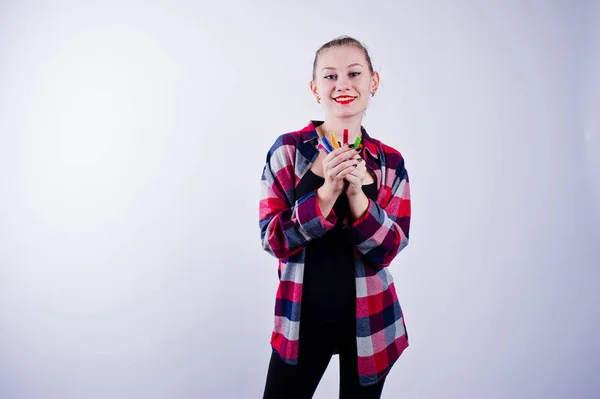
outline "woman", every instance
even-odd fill
[[[386,376],[408,344],[404,321],[388,265],[408,243],[410,214],[409,181],[403,158],[398,151],[369,136],[362,125],[364,111],[379,85],[379,74],[374,72],[367,49],[355,39],[344,36],[323,45],[315,55],[311,90],[317,101],[325,107],[325,121],[312,121],[301,130],[280,135],[269,150],[262,175],[259,220],[263,248],[279,260],[278,270],[279,282],[276,299],[274,328],[271,339],[272,352],[263,398],[312,398],[333,354],[340,354],[340,398],[380,398]],[[346,128],[348,145],[344,144],[330,152],[320,147],[325,137],[333,147],[330,131],[341,139]],[[359,136],[363,143],[356,148],[352,145]]]

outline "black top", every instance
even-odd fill
[[[349,241],[347,227],[342,226],[349,212],[349,205],[347,195],[343,192],[336,201],[333,208],[337,216],[336,225],[321,238],[313,240],[306,246],[305,267],[303,283],[302,310],[303,316],[313,320],[324,321],[340,321],[354,318],[356,297],[353,246]],[[296,199],[317,189],[324,184],[325,179],[309,171],[303,176],[296,189]],[[363,186],[363,191],[368,198],[376,201],[377,193],[376,182]]]

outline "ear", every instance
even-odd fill
[[[379,86],[380,81],[380,77],[378,72],[374,72],[372,77],[371,86],[371,92],[374,93],[376,92]]]
[[[319,97],[317,87],[314,81],[315,80],[311,80],[309,84],[311,92],[312,92],[316,99]]]

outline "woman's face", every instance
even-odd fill
[[[338,118],[347,118],[363,113],[367,106],[371,93],[376,90],[379,82],[379,77],[377,73],[371,74],[368,64],[363,51],[355,46],[342,46],[327,49],[320,53],[317,60],[314,79],[311,83],[311,89],[316,98],[320,98],[320,102],[325,107],[326,115]]]

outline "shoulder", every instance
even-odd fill
[[[271,156],[277,153],[285,153],[293,159],[293,155],[300,146],[300,151],[303,155],[307,147],[303,145],[318,137],[315,128],[315,123],[319,122],[311,120],[309,123],[300,129],[286,132],[277,136],[270,148],[268,154]]]
[[[301,141],[301,131],[292,131],[281,134],[277,136],[270,148],[268,153],[272,153],[283,147],[297,147]]]
[[[302,141],[302,130],[296,130],[283,133],[276,137],[268,150],[266,157],[266,162],[278,168],[292,165],[294,163],[296,150]]]

